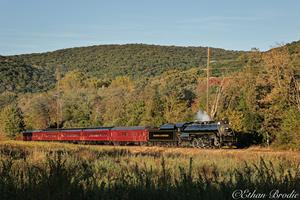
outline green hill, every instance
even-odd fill
[[[63,74],[69,71],[76,70],[82,71],[87,76],[93,76],[102,79],[113,79],[118,76],[126,75],[134,79],[138,79],[157,76],[169,70],[177,69],[181,71],[196,67],[206,67],[207,51],[207,47],[190,47],[168,46],[137,44],[128,44],[124,45],[101,45],[63,49],[51,52],[27,54],[11,56],[0,56],[0,62],[1,82],[0,93],[4,91],[29,92],[45,91],[52,87],[56,81],[54,75],[55,69],[59,66]],[[218,48],[212,48],[211,60],[213,68],[212,75],[218,76],[222,72],[217,68],[228,67],[234,70],[242,67],[247,60],[245,56],[248,52],[226,50]],[[299,58],[298,51],[300,41],[287,44],[291,54],[298,58],[294,59],[298,62]]]
[[[17,92],[19,93],[43,91],[47,90],[53,86],[54,82],[54,78],[52,74],[48,71],[44,69],[39,69],[32,66],[24,63],[18,59],[16,59],[0,56],[0,93],[7,91]]]
[[[207,47],[187,47],[165,46],[138,44],[128,44],[126,45],[102,45],[64,49],[46,53],[32,54],[12,56],[12,58],[21,60],[25,63],[30,64],[41,69],[49,69],[53,72],[57,66],[62,66],[62,71],[68,71],[78,69],[83,71],[90,75],[102,77],[112,78],[121,75],[127,75],[132,77],[135,79],[142,77],[156,76],[168,70],[173,69],[185,70],[196,66],[206,65]],[[242,52],[238,51],[232,51],[216,48],[212,48],[212,59],[216,63],[232,62],[236,60]]]

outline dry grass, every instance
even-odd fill
[[[234,149],[207,149],[181,148],[159,147],[122,146],[85,145],[49,142],[33,142],[11,141],[0,142],[0,148],[4,146],[9,146],[16,149],[20,149],[30,151],[28,158],[33,163],[41,163],[41,161],[45,161],[45,154],[48,152],[58,151],[67,152],[70,154],[85,160],[92,161],[96,160],[100,157],[107,157],[111,162],[108,164],[113,165],[113,163],[122,163],[125,165],[145,162],[150,166],[155,166],[160,165],[161,159],[162,157],[166,158],[166,165],[171,168],[177,169],[181,166],[187,167],[189,164],[189,159],[192,158],[195,168],[200,168],[204,166],[209,167],[217,167],[219,172],[223,173],[234,168],[239,168],[243,167],[245,163],[258,165],[261,159],[271,162],[278,167],[282,163],[287,161],[296,165],[300,164],[300,151],[283,151],[264,148]]]
[[[296,189],[300,191],[300,154],[296,151],[278,151],[270,149],[255,148],[245,149],[222,149],[208,150],[184,148],[142,147],[132,146],[128,147],[120,146],[79,145],[60,143],[38,142],[2,141],[0,145],[0,193],[10,195],[16,199],[36,198],[51,199],[134,199],[171,199],[200,199],[230,199],[233,189],[256,188],[266,191],[275,186],[284,190]],[[54,187],[53,191],[49,191],[49,187]],[[15,196],[21,192],[22,196]]]

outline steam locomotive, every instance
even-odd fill
[[[235,136],[227,121],[218,121],[220,122],[208,121],[201,122],[199,121],[195,121],[193,122],[186,122],[173,124],[173,123],[164,124],[156,128],[139,126],[121,127],[106,127],[84,128],[56,129],[34,130],[28,130],[21,133],[21,137],[17,138],[20,140],[27,141],[63,141],[75,143],[90,143],[101,144],[124,145],[147,145],[152,146],[156,145],[163,146],[189,146],[199,148],[210,148],[233,145],[236,141]]]

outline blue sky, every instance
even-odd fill
[[[8,0],[0,0],[0,55],[6,55],[50,51],[63,48],[104,44],[146,43],[151,44],[189,46],[209,46],[237,50],[249,50],[252,46],[265,50],[279,43],[291,42],[300,39],[300,0],[294,0],[209,0],[105,0]]]

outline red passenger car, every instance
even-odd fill
[[[128,143],[136,144],[140,144],[148,141],[148,130],[141,126],[133,126],[131,127],[115,127],[111,129],[111,134],[110,141],[114,144],[130,144]]]
[[[102,128],[95,128],[83,129],[82,132],[81,141],[94,141],[105,142],[109,142],[110,140],[111,133],[110,128],[102,127],[104,128],[100,127]]]
[[[33,141],[55,141],[59,140],[59,133],[58,135],[57,131],[44,131],[40,130],[42,131],[33,131],[32,133],[32,137],[31,137]]]
[[[148,131],[144,127],[138,126],[132,127],[108,127],[86,128],[60,129],[37,130],[31,131],[26,131],[22,132],[23,137],[22,140],[27,141],[59,141],[82,142],[96,142],[108,144],[138,144],[143,143],[148,141]]]

